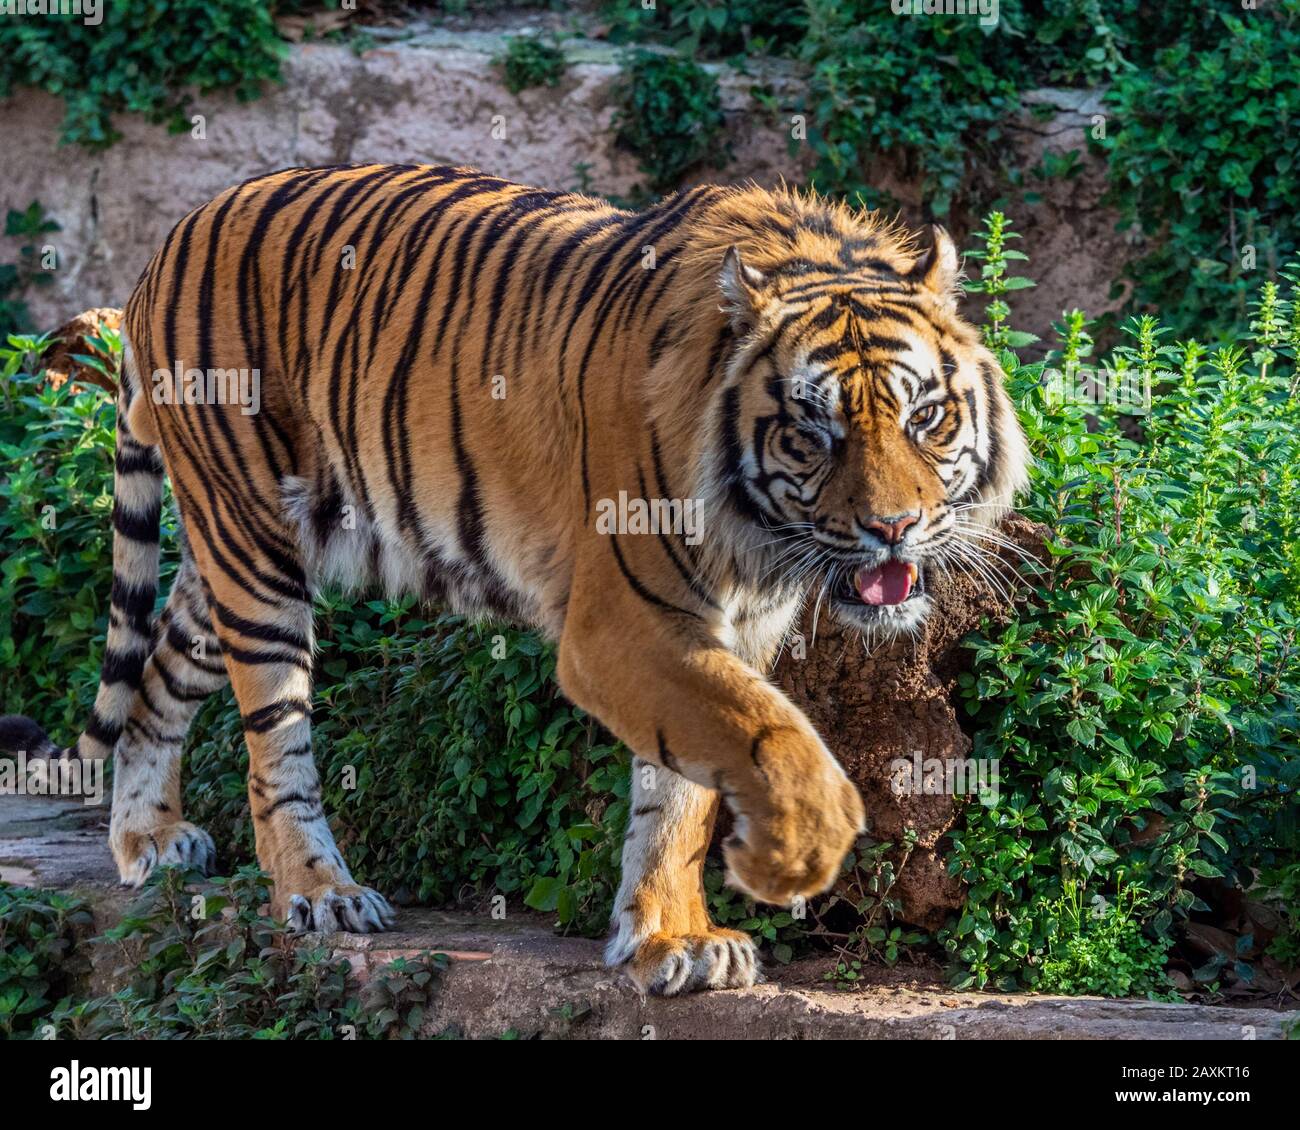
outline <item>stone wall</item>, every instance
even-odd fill
[[[31,289],[27,300],[39,325],[53,327],[90,306],[120,306],[166,232],[189,210],[239,180],[285,167],[344,162],[409,161],[474,165],[501,176],[559,189],[588,185],[595,191],[626,195],[640,179],[635,158],[613,146],[609,94],[618,70],[616,50],[604,43],[571,39],[565,47],[571,65],[559,86],[508,94],[490,63],[504,37],[488,31],[407,30],[362,53],[340,44],[295,44],[284,66],[284,82],[249,104],[215,95],[197,101],[207,136],[175,135],[127,114],[115,122],[125,137],[102,154],[58,144],[62,102],[39,91],[22,90],[0,104],[0,150],[4,165],[0,208],[21,208],[38,199],[62,229],[49,238],[59,253],[52,286]],[[1031,207],[1019,192],[1006,205],[1021,229],[1039,289],[1016,296],[1020,324],[1041,334],[1065,306],[1079,304],[1098,314],[1125,250],[1098,204],[1104,169],[1090,157],[1078,178],[1033,187],[1044,199]],[[758,81],[788,104],[800,81],[792,68],[767,66],[748,78],[719,67],[732,158],[722,169],[698,169],[694,180],[801,179],[812,156],[808,149],[790,154],[788,116],[758,108],[748,91]],[[1047,122],[1027,113],[1010,130],[1006,159],[1026,170],[1038,163],[1045,149],[1081,149],[1091,107],[1083,97],[1048,91],[1032,96],[1053,110]],[[878,183],[893,193],[913,222],[921,218],[919,192],[896,161],[881,161]],[[3,241],[0,261],[13,261],[15,241]],[[504,125],[504,137],[494,137],[493,124]],[[959,239],[965,226],[960,216],[954,226]]]

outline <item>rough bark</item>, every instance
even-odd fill
[[[966,759],[973,745],[962,725],[965,714],[955,695],[959,674],[971,667],[972,654],[960,641],[986,617],[1006,615],[1006,604],[991,588],[955,571],[927,580],[938,607],[918,636],[878,645],[870,655],[857,632],[840,628],[822,607],[814,637],[811,607],[799,629],[806,646],[785,649],[774,678],[810,716],[862,793],[873,839],[899,841],[910,826],[917,833],[917,843],[892,892],[902,903],[904,920],[933,931],[961,904],[962,885],[945,871],[942,840],[956,821],[966,797],[945,794],[908,794],[895,787],[897,773],[890,765],[899,759]],[[1003,523],[1003,534],[1032,555],[1041,556],[1046,529],[1014,514]],[[1009,570],[1018,560],[1010,551],[1002,558]]]

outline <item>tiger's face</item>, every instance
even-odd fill
[[[988,570],[989,531],[1023,485],[1027,460],[1025,443],[996,361],[956,311],[953,295],[957,270],[956,252],[946,234],[935,228],[933,247],[904,271],[873,271],[767,273],[746,265],[734,248],[727,254],[720,282],[739,342],[723,396],[722,428],[727,451],[725,472],[732,501],[760,536],[749,544],[770,581],[805,588],[847,624],[884,637],[917,629],[933,608],[929,588],[938,569],[954,568],[978,575]]]

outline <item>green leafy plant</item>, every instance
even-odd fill
[[[88,24],[79,18],[13,18],[0,21],[0,99],[22,86],[36,87],[63,99],[65,108],[61,139],[94,148],[105,148],[120,137],[111,120],[114,113],[133,112],[178,131],[189,129],[193,95],[231,89],[241,101],[255,97],[265,82],[277,79],[285,45],[274,28],[274,5],[257,0],[104,0],[100,23]]]
[[[558,46],[534,36],[512,36],[507,39],[505,51],[492,60],[501,72],[507,89],[514,95],[525,89],[538,86],[555,87],[565,72],[566,64],[564,55]]]
[[[663,192],[675,187],[683,174],[706,157],[726,150],[722,140],[724,120],[716,77],[689,59],[640,49],[630,52],[623,61],[621,75],[612,93],[616,109],[614,121],[617,141],[637,154],[652,191]]]
[[[1047,918],[1047,946],[1036,988],[1050,993],[1167,998],[1172,995],[1163,970],[1170,941],[1147,938],[1140,925],[1148,910],[1143,892],[1135,886],[1123,886],[1119,879],[1114,902],[1096,895],[1091,902],[1085,902],[1085,887],[1077,879],[1065,880],[1063,893],[1044,908]]]
[[[1083,315],[1066,315],[1058,350],[1041,363],[1022,364],[1005,342],[1006,305],[989,305],[985,336],[998,349],[1034,455],[1031,493],[1021,510],[1052,530],[1042,566],[1026,565],[1027,591],[1014,619],[973,636],[974,669],[960,680],[976,731],[974,756],[1000,759],[1002,796],[998,806],[971,806],[953,840],[950,869],[970,885],[964,912],[942,935],[962,984],[1034,984],[1053,940],[1050,908],[1076,883],[1118,903],[1120,874],[1144,892],[1125,911],[1147,940],[1168,947],[1189,914],[1209,912],[1212,888],[1251,885],[1253,870],[1296,858],[1297,704],[1300,698],[1297,500],[1300,404],[1295,395],[1296,289],[1284,300],[1272,284],[1261,289],[1249,337],[1211,351],[1194,341],[1166,344],[1166,331],[1150,316],[1127,325],[1128,341],[1094,364]],[[985,241],[984,283],[1005,278],[1005,256]]]
[[[17,262],[0,264],[0,342],[7,341],[9,335],[30,329],[30,316],[23,296],[30,287],[48,286],[52,280],[52,275],[41,267],[42,256],[35,243],[41,236],[60,230],[59,225],[47,217],[41,204],[34,200],[23,212],[11,209],[7,212],[4,233],[7,238],[32,239],[33,243],[21,245]]]
[[[929,941],[927,934],[901,926],[903,908],[893,890],[917,843],[916,831],[908,829],[898,844],[887,841],[878,842],[864,836],[844,862],[841,879],[834,892],[810,908],[816,922],[810,938],[829,942],[841,959],[834,970],[826,978],[846,985],[855,982],[863,965],[873,962],[892,966],[909,953]]]
[[[66,1006],[78,977],[83,976],[88,966],[81,949],[92,925],[91,914],[83,902],[74,896],[54,891],[32,890],[0,882],[0,1031],[5,1039],[41,1037],[42,1029],[58,1008]]]

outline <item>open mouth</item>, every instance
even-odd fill
[[[924,573],[916,563],[893,560],[889,560],[875,567],[864,567],[842,574],[835,590],[836,598],[846,604],[859,604],[878,607],[902,605],[923,595],[925,590]]]

